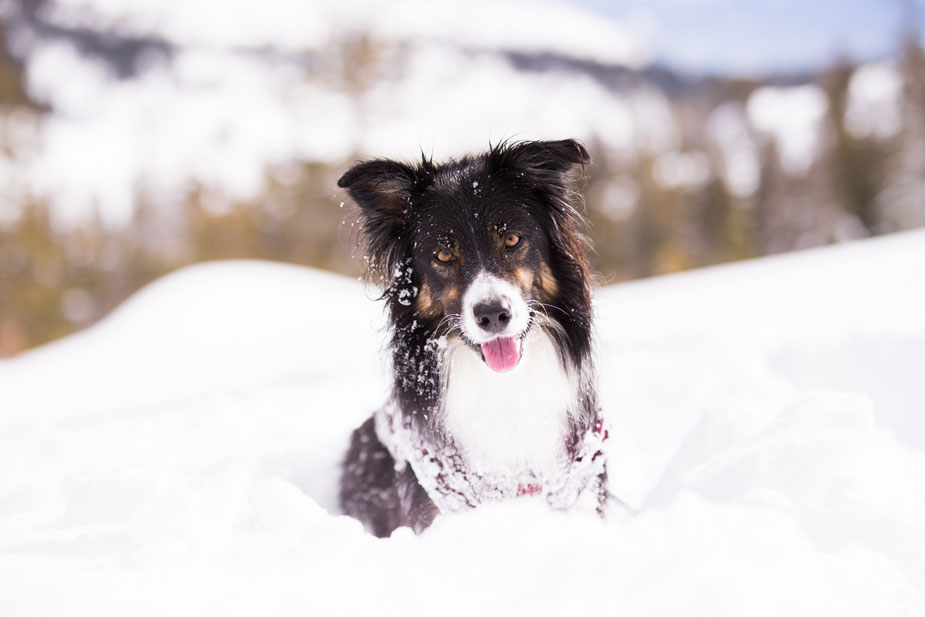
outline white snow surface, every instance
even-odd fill
[[[385,399],[388,379],[381,357],[381,308],[359,282],[294,266],[255,262],[209,263],[188,268],[153,283],[94,328],[0,364],[0,612],[5,617],[65,615],[457,615],[488,614],[719,615],[922,615],[925,605],[925,304],[925,231],[603,288],[596,295],[603,405],[610,422],[610,491],[623,501],[603,522],[590,515],[554,512],[529,497],[441,518],[418,538],[403,528],[384,541],[366,535],[358,522],[337,514],[337,466],[351,430]]]

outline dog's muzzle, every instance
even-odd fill
[[[508,282],[483,270],[474,280],[464,295],[462,310],[462,326],[465,337],[475,346],[479,347],[484,361],[493,371],[506,372],[516,367],[520,360],[522,352],[521,340],[529,325],[529,308],[523,298],[520,289]]]

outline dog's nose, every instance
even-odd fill
[[[477,304],[473,307],[473,311],[476,322],[481,329],[487,332],[496,333],[506,328],[511,319],[511,313],[507,304],[497,300],[489,302],[485,302]]]

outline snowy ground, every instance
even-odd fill
[[[553,513],[529,498],[440,520],[420,538],[400,530],[389,540],[375,540],[335,510],[335,469],[349,433],[386,395],[386,377],[378,356],[380,311],[359,282],[297,267],[253,262],[216,263],[189,268],[153,284],[91,330],[0,365],[0,615],[33,615],[413,615],[417,614],[826,615],[922,615],[925,603],[925,233],[919,232],[601,289],[597,298],[605,409],[613,425],[610,489],[628,505],[603,522],[582,515]]]

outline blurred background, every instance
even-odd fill
[[[579,137],[595,157],[585,189],[596,270],[609,283],[925,226],[925,0],[752,0],[652,0],[647,2],[474,0],[464,2],[336,0],[0,0],[0,356],[10,356],[92,324],[144,284],[187,263],[224,258],[260,258],[298,263],[358,276],[355,219],[335,184],[352,161],[365,157],[444,158],[482,149],[498,140]]]

